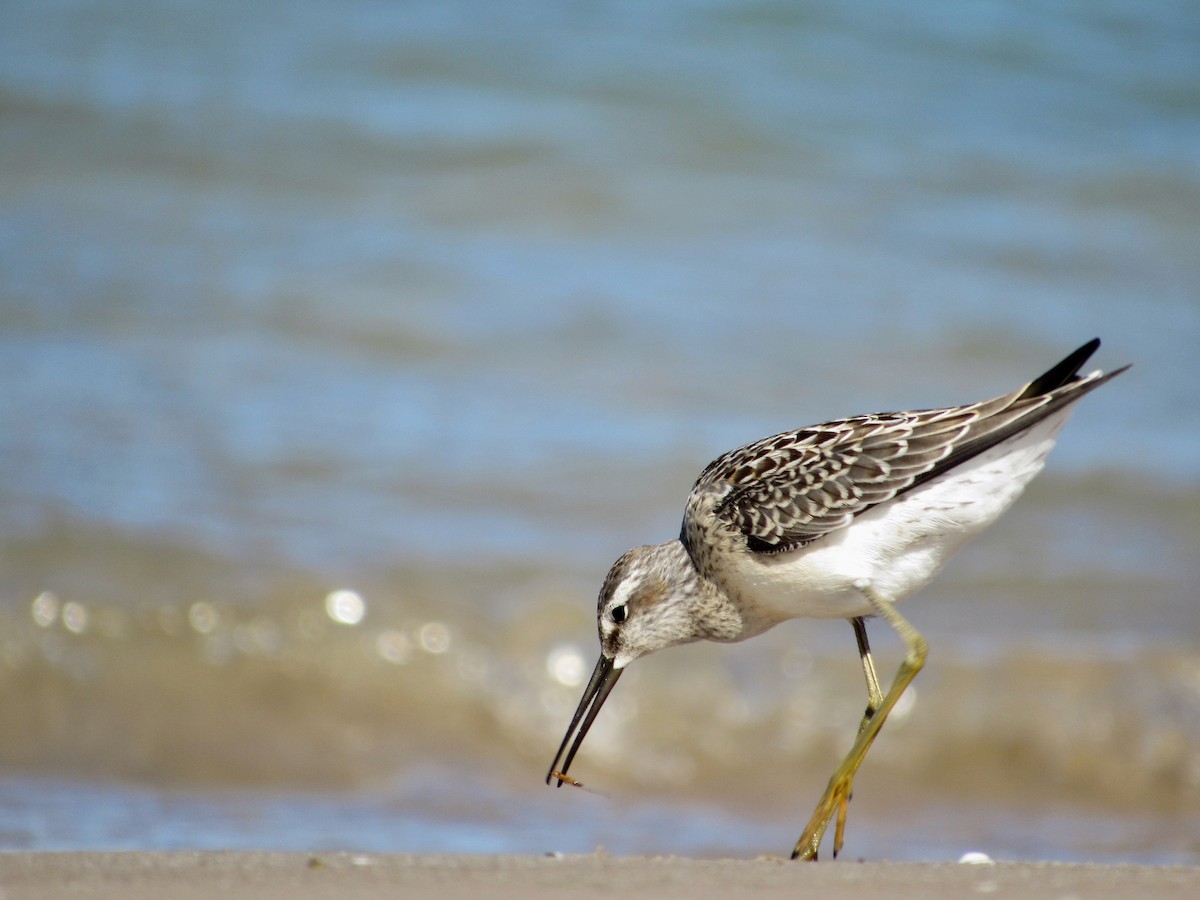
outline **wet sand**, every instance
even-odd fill
[[[482,897],[642,897],[687,896],[689,900],[724,899],[751,890],[758,896],[886,897],[892,900],[981,896],[1036,898],[1192,898],[1200,896],[1200,868],[1009,863],[975,865],[951,863],[828,862],[799,864],[781,859],[735,860],[702,860],[674,857],[397,855],[225,852],[23,853],[0,853],[0,894],[5,900],[120,897],[132,900],[227,897],[284,898],[346,898],[395,896]]]

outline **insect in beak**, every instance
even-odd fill
[[[565,774],[604,702],[624,670],[614,666],[614,659],[601,655],[572,719],[566,734],[556,754],[546,777],[547,785],[557,778],[559,788],[565,782],[581,788],[580,783]],[[559,769],[560,759],[563,763]]]

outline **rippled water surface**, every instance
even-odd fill
[[[1083,402],[1043,475],[1014,509],[904,610],[931,641],[930,664],[876,746],[857,784],[846,852],[876,858],[954,858],[970,848],[1009,858],[1200,862],[1200,155],[1200,10],[1192,2],[1037,4],[666,2],[652,4],[447,3],[61,2],[0,7],[0,812],[0,848],[213,847],[511,852],[584,851],[758,854],[788,850],[858,722],[864,693],[850,629],[840,622],[789,623],[745,645],[677,648],[630,667],[571,771],[600,794],[547,789],[541,781],[595,658],[594,600],[607,567],[626,547],[673,536],[693,477],[719,452],[773,432],[846,414],[970,401],[1016,387],[1095,334],[1105,339],[1096,365],[1135,368]],[[879,664],[890,673],[901,647],[877,627]]]

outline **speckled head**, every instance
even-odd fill
[[[625,667],[636,658],[663,648],[702,639],[735,640],[743,628],[735,609],[715,586],[701,578],[681,541],[636,547],[621,556],[611,568],[600,590],[597,612],[597,624],[601,650],[600,657],[549,772],[547,782],[565,774],[594,719]]]
[[[667,645],[656,632],[651,646],[647,644],[647,628],[663,621],[663,606],[671,599],[671,580],[662,569],[659,546],[641,546],[628,551],[614,563],[603,584],[598,598],[597,625],[602,654],[612,659],[617,668],[622,668],[638,656]],[[653,632],[660,630],[652,627]]]

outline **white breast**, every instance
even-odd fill
[[[848,618],[870,614],[873,610],[853,584],[859,579],[868,578],[875,588],[895,602],[924,587],[955,551],[997,519],[1040,471],[1072,409],[1068,406],[1018,435],[969,460],[944,475],[856,518],[852,523],[797,551],[776,555],[742,553],[722,559],[721,581],[728,592],[737,599],[745,614],[748,638],[789,618]]]

